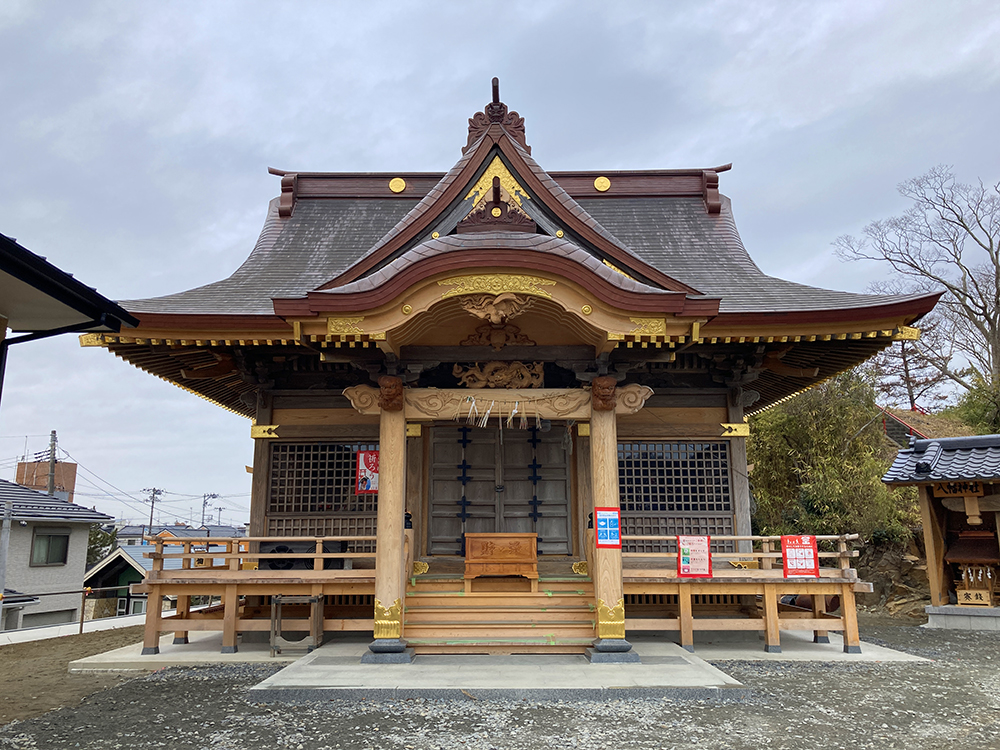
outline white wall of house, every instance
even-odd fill
[[[7,561],[6,587],[27,594],[36,595],[82,589],[85,571],[89,532],[89,524],[57,522],[51,523],[28,522],[23,526],[16,520],[12,525]],[[77,593],[57,596],[41,596],[39,604],[24,608],[20,627],[32,627],[73,621],[79,618],[81,595]],[[32,564],[32,546],[36,536],[61,531],[70,532],[65,563],[43,564]]]

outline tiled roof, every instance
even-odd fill
[[[881,480],[890,484],[909,484],[964,480],[975,481],[989,481],[1000,480],[1000,434],[986,436],[945,438],[912,441],[909,447],[899,451],[893,464]]]
[[[586,267],[612,285],[624,290],[648,294],[672,296],[678,294],[647,285],[616,272],[571,241],[546,235],[517,232],[497,231],[444,236],[420,243],[377,271],[361,279],[342,286],[323,291],[327,294],[343,294],[375,290],[408,267],[432,256],[475,249],[511,249],[540,252],[569,258]]]
[[[632,252],[642,261],[707,296],[722,298],[720,312],[772,312],[861,308],[908,300],[915,296],[875,296],[820,289],[767,276],[753,262],[742,243],[733,220],[730,200],[723,195],[720,214],[708,214],[700,197],[662,196],[618,198],[580,198],[574,202],[594,219],[594,230]],[[414,204],[412,200],[367,198],[316,199],[300,198],[291,217],[278,218],[277,199],[271,202],[266,223],[252,254],[229,278],[191,290],[153,299],[122,302],[134,313],[235,314],[273,315],[272,298],[299,298],[336,277],[399,230],[400,220]]]
[[[681,197],[581,198],[579,202],[588,212],[610,230],[643,261],[708,296],[722,298],[719,312],[773,312],[853,308],[879,305],[913,299],[927,295],[889,296],[866,295],[821,289],[768,276],[759,269],[747,252],[737,231],[729,197],[721,196],[722,206],[719,214],[707,214],[702,197]]]
[[[111,516],[48,495],[5,480],[0,479],[0,514],[7,499],[13,501],[13,519],[28,521],[50,521],[66,523],[101,523],[112,520]]]

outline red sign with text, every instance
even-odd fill
[[[356,494],[373,494],[378,492],[379,462],[379,451],[358,451],[357,458]]]
[[[677,535],[678,552],[677,577],[712,577],[712,570],[710,544],[710,536],[703,536]]]
[[[819,577],[819,563],[816,537],[811,535],[787,535],[781,537],[784,578],[801,577]]]

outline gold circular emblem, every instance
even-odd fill
[[[608,178],[604,176],[600,176],[594,180],[594,186],[596,190],[600,192],[604,192],[608,190],[611,186],[611,182]]]
[[[402,313],[405,315],[409,315],[412,311],[413,307],[409,304],[404,304],[401,309]]]
[[[491,210],[491,214],[495,217],[500,217],[502,213],[502,211],[499,207],[495,207]]]
[[[588,304],[582,306],[581,310],[584,315],[590,315],[593,311],[592,307]]]
[[[556,232],[556,236],[557,238],[561,238],[565,235],[564,234],[563,230],[557,230]]]
[[[389,189],[394,193],[400,193],[406,188],[406,183],[404,179],[397,177],[390,180],[389,185]]]
[[[439,238],[440,235],[439,232],[435,231],[434,233],[433,231],[431,236],[434,240],[435,239]]]

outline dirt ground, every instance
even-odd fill
[[[709,748],[715,750],[842,748],[926,750],[945,748],[996,750],[1000,747],[1000,633],[927,630],[905,620],[861,613],[862,639],[928,658],[916,663],[731,661],[716,664],[751,690],[741,704],[690,700],[548,701],[503,701],[369,700],[308,702],[297,705],[250,703],[247,690],[278,668],[268,665],[170,669],[108,685],[107,678],[79,677],[90,686],[81,690],[64,672],[16,686],[3,684],[2,704],[10,694],[38,695],[47,684],[46,706],[67,706],[29,719],[0,726],[0,748],[223,748],[291,748],[295,750],[350,750],[368,748],[410,750],[533,750],[575,748]],[[35,657],[54,666],[69,660],[62,643],[36,644]],[[0,650],[2,668],[12,663],[30,674],[33,661],[14,646]],[[76,644],[80,654],[99,650],[97,644]]]
[[[68,662],[142,641],[142,625],[124,629],[103,631],[46,640],[0,646],[0,724],[36,717],[57,708],[76,705],[86,696],[119,683],[125,678],[120,675],[81,675],[68,673]]]

